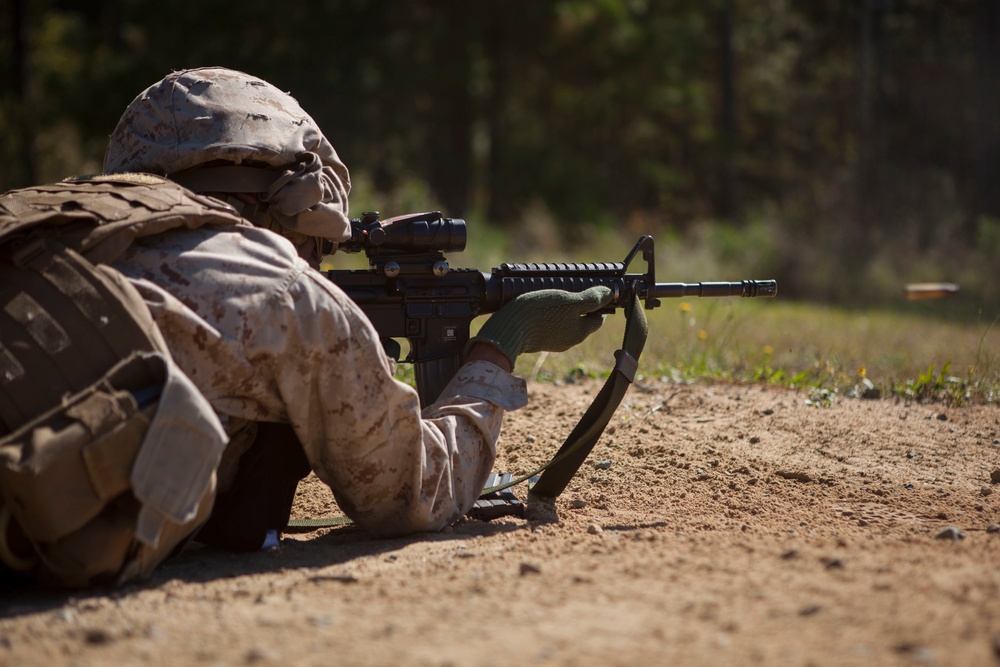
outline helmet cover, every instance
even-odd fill
[[[291,95],[254,76],[219,66],[173,72],[144,91],[127,107],[110,138],[104,161],[105,173],[145,172],[168,176],[181,171],[219,162],[239,165],[245,163],[275,169],[276,181],[262,196],[277,220],[296,233],[339,241],[349,239],[348,198],[351,182],[348,170],[315,122]]]

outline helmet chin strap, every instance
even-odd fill
[[[200,166],[169,174],[167,177],[193,192],[248,193],[267,192],[273,184],[283,177],[283,172],[265,168],[233,164],[218,166]]]
[[[323,256],[336,251],[335,244],[328,239],[316,236],[312,237],[293,230],[284,224],[270,210],[269,204],[259,201],[259,193],[266,192],[286,174],[270,169],[240,165],[226,165],[209,167],[197,167],[172,174],[167,177],[192,191],[211,195],[228,203],[243,217],[255,225],[272,231],[288,239],[296,247],[301,257],[317,267]],[[311,249],[306,248],[309,238],[313,240]]]
[[[256,226],[267,229],[288,239],[296,248],[300,256],[316,269],[324,256],[335,251],[334,242],[321,237],[309,236],[293,230],[283,224],[268,210],[268,206],[256,200],[256,196],[252,194],[247,198],[253,198],[253,202],[247,201],[238,195],[209,193],[231,205],[244,218],[248,220]]]

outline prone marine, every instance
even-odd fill
[[[442,529],[466,513],[480,495],[492,467],[504,412],[527,404],[525,383],[511,373],[519,353],[567,350],[600,328],[611,291],[599,286],[577,294],[549,289],[510,302],[492,316],[467,346],[463,365],[433,404],[421,406],[415,389],[393,377],[395,368],[362,310],[318,271],[319,261],[349,237],[350,173],[319,127],[290,95],[254,76],[218,66],[173,72],[141,93],[126,109],[110,138],[102,174],[17,190],[0,198],[0,570],[59,586],[116,585],[143,578],[191,540],[233,551],[257,551],[270,533],[286,526],[298,482],[312,472],[328,485],[344,513],[374,536],[395,536]]]

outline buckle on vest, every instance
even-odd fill
[[[42,237],[35,237],[31,237],[20,243],[18,243],[11,254],[11,259],[15,266],[21,269],[28,268],[39,269],[52,253]]]

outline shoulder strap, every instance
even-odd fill
[[[15,190],[0,196],[0,247],[22,241],[32,234],[58,237],[63,244],[75,250],[95,264],[111,263],[136,239],[181,227],[194,228],[206,225],[248,225],[232,206],[215,198],[195,194],[169,180],[146,174],[122,174],[72,179],[58,183]]]

